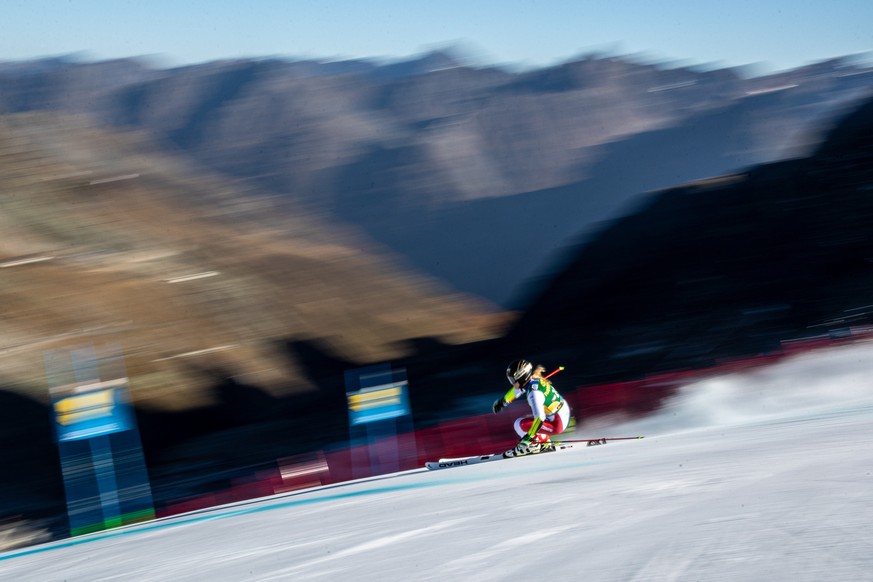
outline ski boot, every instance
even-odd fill
[[[541,452],[542,448],[542,443],[532,441],[529,436],[524,436],[514,448],[504,453],[504,457],[513,457],[524,456]]]
[[[534,438],[534,442],[540,445],[538,452],[551,452],[556,450],[554,443],[552,443],[548,435],[540,434],[538,433]]]

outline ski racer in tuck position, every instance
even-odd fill
[[[520,456],[555,450],[555,446],[550,442],[550,435],[562,433],[568,427],[570,416],[570,406],[547,379],[541,375],[546,369],[539,365],[535,368],[527,360],[517,360],[510,363],[506,371],[506,376],[512,387],[492,404],[494,413],[498,413],[511,402],[525,396],[533,414],[515,419],[514,428],[520,439],[516,446],[505,453],[505,457]]]

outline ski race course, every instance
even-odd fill
[[[772,366],[689,384],[660,413],[637,422],[611,425],[592,436],[646,435],[642,440],[618,441],[595,447],[578,446],[559,452],[435,471],[420,469],[245,502],[0,554],[0,579],[42,581],[151,580],[331,580],[432,580],[739,581],[811,581],[871,580],[873,556],[873,344],[865,343],[800,355]]]

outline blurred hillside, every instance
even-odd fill
[[[0,112],[48,110],[87,114],[98,125],[142,130],[173,156],[189,158],[217,173],[241,179],[259,191],[277,193],[294,208],[320,208],[334,221],[343,221],[367,232],[417,269],[458,290],[480,296],[504,307],[520,307],[532,278],[549,277],[551,263],[571,238],[629,210],[645,193],[755,165],[804,154],[820,139],[819,128],[871,90],[873,70],[844,58],[774,75],[750,78],[745,70],[704,70],[663,63],[642,63],[628,57],[590,56],[560,65],[526,72],[472,66],[448,51],[400,63],[257,60],[222,61],[161,71],[135,60],[86,63],[58,60],[0,66]]]
[[[123,347],[137,404],[170,409],[207,403],[217,374],[251,382],[276,395],[311,390],[299,366],[282,342],[312,337],[327,338],[349,361],[390,359],[408,352],[399,343],[416,336],[438,336],[450,343],[485,338],[496,331],[497,316],[475,300],[451,294],[437,283],[400,271],[390,253],[352,229],[326,224],[313,212],[292,212],[286,201],[279,213],[274,199],[152,151],[146,139],[93,129],[82,118],[43,113],[0,116],[0,303],[3,315],[0,325],[0,377],[5,385],[45,400],[43,353],[52,349],[113,342]]]
[[[453,293],[440,283],[404,269],[393,254],[353,228],[325,222],[315,210],[302,210],[276,198],[157,151],[147,136],[95,129],[85,117],[44,112],[0,115],[0,462],[5,476],[0,482],[0,516],[44,517],[60,529],[63,503],[58,454],[53,438],[46,360],[55,350],[106,349],[122,353],[157,500],[202,488],[203,477],[279,457],[304,448],[346,439],[343,371],[363,364],[408,357],[417,352],[416,341],[449,349],[500,335],[510,318],[478,299]],[[313,373],[328,374],[328,384],[313,379]],[[320,354],[328,351],[333,359],[325,363]]]

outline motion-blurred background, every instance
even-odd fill
[[[217,56],[174,65],[152,56],[101,57],[98,30],[112,28],[124,38],[154,37],[149,53],[169,50],[158,22],[139,30],[113,8],[102,22],[96,1],[59,28],[97,55],[0,52],[0,515],[12,523],[35,519],[60,536],[66,509],[49,393],[47,353],[110,346],[121,351],[156,506],[226,487],[230,480],[284,458],[350,443],[346,371],[387,362],[407,372],[412,424],[420,430],[485,412],[503,390],[505,364],[518,357],[567,368],[555,382],[573,397],[579,426],[597,422],[598,409],[574,392],[584,386],[631,381],[779,353],[789,341],[864,334],[873,312],[873,68],[869,54],[826,54],[777,71],[753,64],[689,63],[591,46],[580,34],[572,51],[548,64],[503,64],[457,45],[401,57],[378,58],[358,47],[355,58],[278,56],[331,50],[306,39],[242,57],[237,39]],[[46,21],[65,21],[42,2],[16,8],[48,47]],[[215,13],[185,16],[234,25],[226,5]],[[276,5],[250,8],[268,32]],[[625,399],[626,413],[651,406],[651,394]],[[718,15],[695,15],[717,30]],[[281,12],[290,26],[305,16]],[[188,40],[209,37],[198,27]]]

